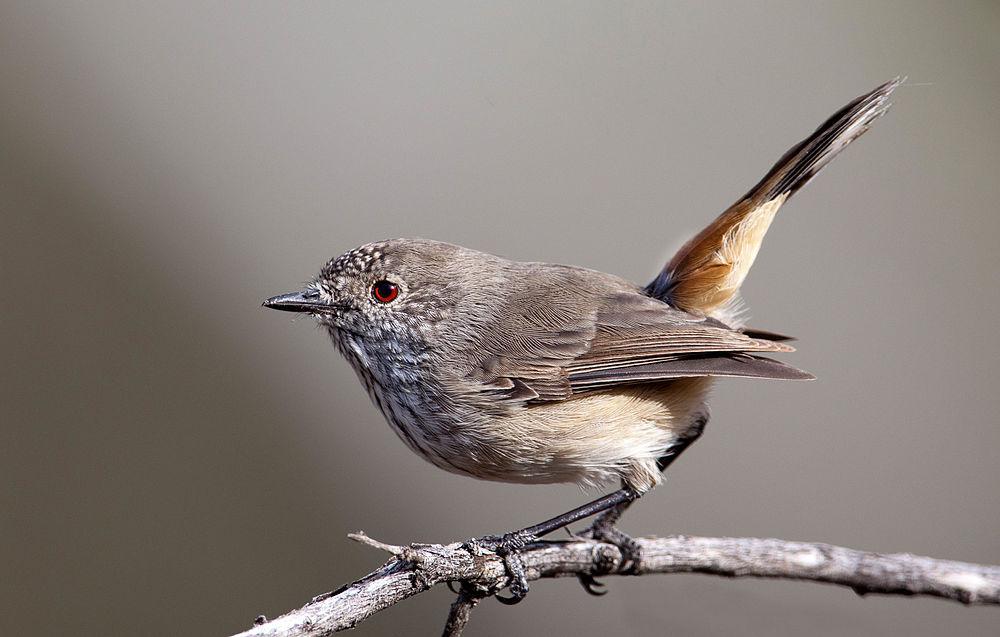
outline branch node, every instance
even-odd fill
[[[468,583],[463,583],[455,600],[451,606],[443,632],[443,637],[459,637],[470,620],[472,609],[484,598],[490,595],[482,586]]]

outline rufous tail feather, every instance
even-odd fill
[[[888,98],[903,80],[897,78],[854,100],[828,119],[809,137],[789,150],[757,185],[681,248],[646,289],[647,293],[684,310],[709,315],[722,312],[737,298],[738,292],[757,254],[764,236],[779,209],[789,197],[801,188],[851,142],[867,131],[871,123],[886,112],[890,105]]]

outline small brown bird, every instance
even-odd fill
[[[850,102],[803,141],[788,151],[755,187],[680,249],[653,281],[644,287],[605,273],[563,265],[515,262],[450,244],[417,239],[396,239],[367,244],[330,261],[306,290],[267,299],[265,307],[314,315],[326,329],[396,433],[412,450],[442,469],[483,479],[519,483],[571,482],[591,486],[620,481],[622,489],[545,522],[502,536],[488,536],[479,543],[504,555],[511,574],[511,604],[524,597],[528,587],[516,552],[527,543],[575,521],[600,513],[587,534],[620,545],[627,559],[638,560],[637,545],[614,526],[625,507],[660,482],[663,470],[700,435],[709,417],[706,400],[713,376],[808,380],[812,375],[769,358],[768,354],[792,351],[782,336],[744,328],[738,318],[739,291],[778,208],[889,107],[888,97],[901,81],[897,78]],[[595,592],[592,578],[584,586]]]

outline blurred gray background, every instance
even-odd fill
[[[378,566],[384,556],[344,538],[358,528],[389,542],[460,539],[530,524],[592,497],[571,486],[533,487],[492,484],[446,474],[409,453],[383,422],[349,369],[311,322],[259,308],[264,297],[297,288],[330,257],[369,240],[406,235],[440,238],[513,258],[581,264],[646,282],[679,245],[756,181],[783,152],[849,99],[900,73],[909,75],[892,112],[781,211],[744,290],[756,326],[797,335],[799,352],[786,359],[817,374],[816,383],[720,381],[707,434],[623,522],[628,532],[773,536],[990,563],[1000,562],[1000,387],[997,373],[1000,251],[1000,8],[994,3],[534,3],[475,5],[464,3],[3,3],[0,15],[0,275],[3,280],[0,459],[0,633],[7,635],[106,634],[223,635],[246,628],[257,614],[277,615]],[[999,611],[925,599],[867,598],[822,585],[681,576],[611,579],[609,596],[591,599],[572,580],[537,583],[526,602],[512,609],[488,600],[477,611],[468,634],[907,635],[997,634]],[[400,605],[361,625],[360,635],[436,634],[453,595],[442,588]]]

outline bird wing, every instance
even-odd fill
[[[737,376],[790,379],[812,378],[807,373],[759,355],[763,353],[794,351],[789,345],[761,338],[754,338],[710,318],[693,315],[632,289],[612,286],[595,294],[583,292],[586,303],[571,297],[564,301],[551,292],[594,284],[593,273],[584,270],[577,281],[571,269],[560,272],[552,288],[523,292],[523,298],[512,298],[500,327],[480,343],[474,375],[481,381],[483,390],[517,402],[532,403],[563,400],[575,395],[616,386],[698,376]]]
[[[660,381],[675,378],[702,376],[734,376],[789,379],[809,379],[810,374],[760,355],[764,353],[795,351],[791,346],[764,338],[756,338],[728,327],[717,320],[690,315],[654,299],[639,294],[618,294],[604,311],[597,313],[596,334],[587,351],[566,365],[567,377],[574,394],[616,385]]]

